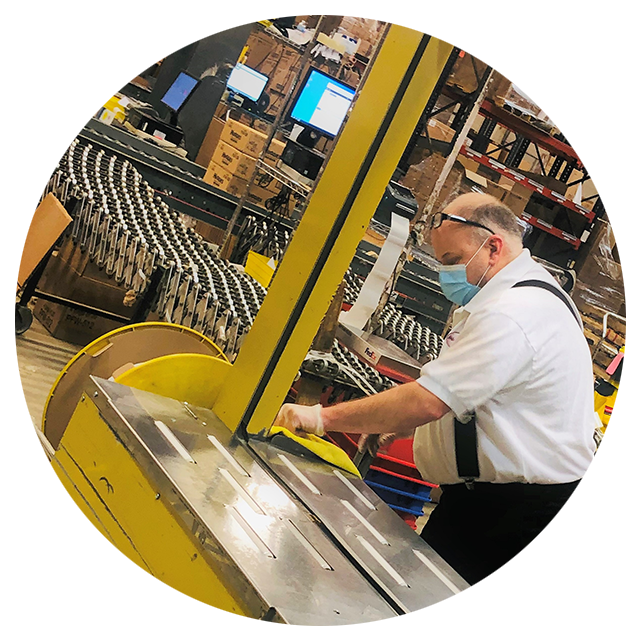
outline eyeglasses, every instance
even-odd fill
[[[442,212],[436,212],[432,218],[430,228],[432,229],[436,229],[441,226],[442,222],[446,220],[457,222],[484,229],[488,231],[492,234],[496,233],[483,224],[469,220],[460,216],[447,214]]]

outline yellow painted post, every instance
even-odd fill
[[[214,411],[230,429],[257,433],[271,424],[311,344],[318,327],[345,272],[439,78],[452,49],[451,45],[410,29],[392,25],[381,47],[367,79],[339,138],[298,228],[275,276],[253,326],[214,404]]]

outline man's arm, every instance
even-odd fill
[[[374,434],[404,432],[410,431],[419,426],[440,418],[450,410],[446,404],[416,382],[411,382],[393,388],[372,396],[319,409],[297,405],[283,405],[274,424],[296,431],[305,431],[318,434],[327,431]]]

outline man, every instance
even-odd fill
[[[290,429],[321,434],[328,431],[374,434],[414,431],[414,458],[424,479],[442,486],[442,496],[421,535],[471,585],[493,572],[524,548],[557,513],[584,474],[595,453],[591,360],[578,312],[545,269],[536,263],[523,247],[521,229],[515,214],[493,197],[474,193],[461,196],[432,218],[431,240],[436,258],[441,262],[440,281],[444,295],[459,305],[439,358],[423,366],[419,379],[370,397],[324,408],[284,404],[275,422]]]

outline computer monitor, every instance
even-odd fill
[[[354,98],[356,91],[347,85],[316,69],[312,68],[308,74],[301,90],[290,113],[290,118],[302,125],[310,127],[332,138],[336,136],[344,120]]]
[[[268,81],[268,77],[241,63],[237,63],[231,73],[227,82],[227,88],[232,92],[237,93],[254,102],[258,101]]]
[[[195,78],[184,72],[180,72],[177,77],[161,99],[160,101],[176,113],[177,113],[184,104],[187,99],[193,92],[199,81]]]

